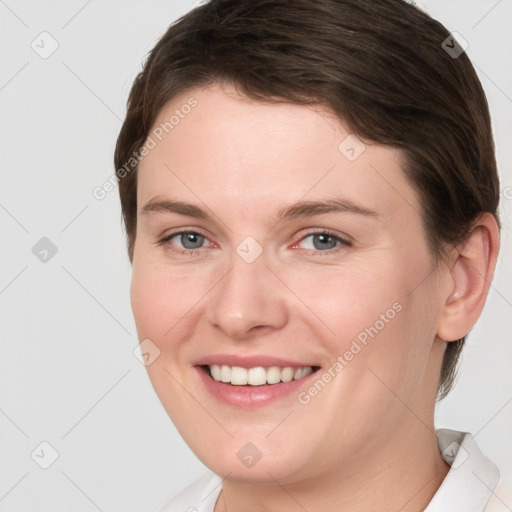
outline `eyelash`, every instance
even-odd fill
[[[333,238],[339,243],[335,248],[324,251],[307,249],[305,250],[307,254],[322,255],[330,255],[338,251],[342,247],[352,247],[352,242],[343,238],[331,231],[324,229],[317,229],[319,230],[314,230],[308,233],[292,246],[294,247],[308,238],[315,235],[326,235]],[[209,241],[205,235],[195,230],[184,230],[172,233],[157,242],[159,245],[163,245],[170,241],[173,238],[179,235],[186,234],[191,234],[203,237]],[[204,247],[193,249],[179,249],[171,247],[167,247],[168,250],[183,256],[195,256],[199,255],[200,251]]]

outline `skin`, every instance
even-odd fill
[[[164,122],[192,96],[199,102],[143,159],[138,169],[138,215],[131,290],[131,301],[140,340],[149,339],[160,349],[160,356],[147,368],[152,384],[171,419],[195,454],[225,481],[215,511],[421,511],[427,506],[449,469],[438,451],[433,415],[441,363],[446,343],[469,332],[484,304],[497,253],[497,226],[492,216],[482,216],[466,244],[453,249],[447,261],[436,268],[426,240],[417,193],[405,177],[400,151],[367,142],[364,152],[351,162],[337,148],[351,131],[326,108],[256,102],[239,94],[231,85],[190,90],[172,99],[161,111],[154,126]],[[268,355],[310,362],[327,370],[350,346],[353,339],[397,302],[402,309],[308,404],[300,404],[295,393],[263,408],[248,410],[221,403],[205,389],[193,367],[199,358],[210,354]],[[341,212],[277,221],[277,210],[300,201],[319,201],[339,196],[373,211],[375,215]],[[155,198],[188,202],[208,210],[210,220],[161,211],[144,212],[142,207]],[[183,230],[195,231],[205,236],[204,246],[184,254],[180,235],[159,244],[162,239]],[[350,246],[336,242],[326,250],[314,245],[311,231],[326,229],[351,242]],[[249,264],[235,250],[248,235],[253,237],[264,251]],[[249,469],[236,456],[247,442],[254,443],[263,457]]]

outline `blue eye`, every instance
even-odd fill
[[[214,246],[206,236],[194,231],[183,231],[171,234],[158,242],[161,244],[169,244],[168,250],[185,255],[199,255],[204,252],[199,249]],[[293,246],[314,253],[325,253],[329,254],[336,251],[340,246],[350,247],[352,245],[350,241],[344,239],[333,233],[324,230],[322,231],[312,232],[305,236]]]
[[[349,246],[352,244],[348,241],[343,239],[336,235],[326,232],[320,232],[312,233],[302,238],[299,244],[303,243],[305,245],[304,249],[316,251],[325,252],[336,248],[341,245]]]
[[[178,248],[180,243],[182,249],[197,249],[203,247],[206,237],[195,232],[183,232],[174,234],[167,238],[166,241],[171,241],[176,238],[179,241]]]

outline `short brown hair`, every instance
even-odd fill
[[[433,255],[437,261],[447,246],[464,241],[479,213],[490,212],[498,220],[499,185],[489,111],[485,95],[471,62],[444,26],[411,4],[401,0],[211,0],[189,12],[172,24],[150,53],[130,92],[126,117],[117,140],[115,158],[129,257],[132,262],[137,220],[137,158],[132,158],[143,146],[161,109],[175,96],[192,88],[230,82],[254,100],[326,105],[356,134],[365,139],[401,149],[405,158],[404,172],[419,194],[425,231]],[[452,387],[465,337],[447,344],[440,375],[438,398],[444,398]]]

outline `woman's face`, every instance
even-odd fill
[[[139,337],[148,353],[148,373],[160,400],[187,443],[205,464],[220,475],[243,480],[291,482],[357,466],[386,452],[386,461],[409,449],[399,440],[426,433],[432,414],[444,344],[435,336],[444,292],[443,270],[434,271],[421,219],[418,197],[403,173],[399,150],[358,141],[328,109],[286,104],[266,104],[238,96],[234,88],[194,89],[173,99],[160,113],[147,142],[148,153],[139,165],[137,200],[138,207],[131,298]]]

